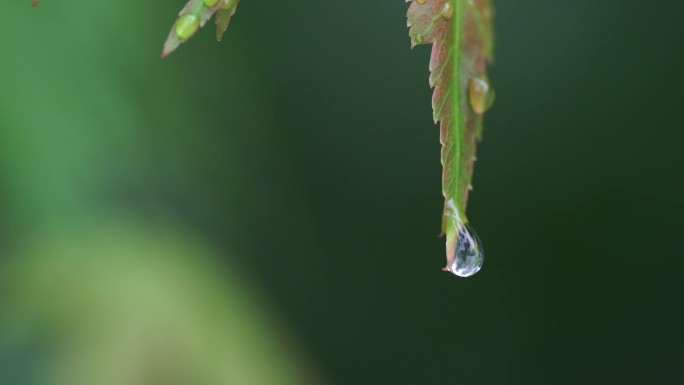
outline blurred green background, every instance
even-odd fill
[[[431,120],[427,47],[409,50],[403,1],[242,1],[224,41],[216,43],[211,30],[203,30],[168,59],[159,60],[162,44],[183,1],[46,0],[35,10],[27,0],[2,3],[0,79],[0,326],[0,384],[136,385],[329,383],[334,384],[680,384],[684,382],[684,259],[682,253],[684,172],[682,108],[684,3],[667,0],[651,4],[635,0],[497,1],[497,62],[491,73],[499,100],[487,116],[468,214],[484,243],[487,258],[482,273],[467,280],[443,273],[444,242],[438,238],[441,208],[438,130]]]

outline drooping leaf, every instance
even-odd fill
[[[217,39],[220,40],[227,27],[231,17],[235,12],[239,0],[190,0],[180,13],[166,40],[162,54],[162,58],[167,56],[196,33],[199,28],[203,27],[212,16],[217,12]]]
[[[445,201],[442,231],[447,237],[447,268],[454,273],[453,264],[457,262],[459,249],[470,247],[461,243],[468,222],[465,213],[472,177],[477,141],[481,138],[483,114],[493,101],[493,93],[486,74],[488,64],[493,59],[492,54],[493,41],[491,0],[412,0],[407,15],[412,47],[421,44],[432,44],[429,81],[434,90],[432,103],[435,123],[440,122],[442,150],[441,159],[443,167],[443,194]]]

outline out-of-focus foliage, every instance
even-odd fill
[[[159,385],[292,384],[311,383],[294,347],[284,343],[276,318],[264,312],[252,287],[248,285],[209,249],[180,230],[128,221],[109,223],[101,218],[97,223],[32,239],[31,245],[3,263],[0,272],[0,384],[73,385]]]
[[[80,384],[152,385],[163,384],[272,384],[312,382],[298,348],[285,337],[289,328],[274,311],[265,311],[269,301],[256,294],[259,288],[244,283],[245,247],[234,241],[246,233],[224,230],[248,225],[238,208],[243,189],[252,190],[253,177],[239,175],[226,153],[233,145],[216,139],[210,125],[197,119],[210,103],[194,104],[190,96],[196,91],[191,79],[181,77],[183,65],[163,66],[155,52],[160,36],[139,37],[148,22],[160,31],[164,22],[154,23],[155,5],[140,3],[132,15],[125,3],[48,2],[33,10],[20,2],[3,4],[3,11],[16,15],[0,25],[0,31],[20,31],[21,38],[8,40],[0,67],[0,319],[0,383],[29,385]],[[260,100],[259,90],[248,94],[239,91],[241,82],[236,80],[232,89],[220,91],[225,99]],[[231,113],[234,126],[246,121],[264,124],[249,107]],[[237,59],[223,64],[229,69],[241,69],[246,63]],[[193,236],[199,232],[211,247],[206,247]],[[220,219],[214,228],[205,224]],[[232,52],[242,52],[238,43]]]

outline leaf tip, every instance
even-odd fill
[[[175,51],[184,41],[183,39],[179,38],[178,33],[177,35],[175,24],[164,43],[163,50],[161,56],[163,59]]]

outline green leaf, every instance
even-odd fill
[[[230,20],[235,13],[239,0],[223,0],[216,16],[216,37],[218,41],[221,41],[223,35],[227,29]]]
[[[234,15],[239,0],[190,0],[180,13],[166,40],[162,54],[162,58],[167,56],[196,33],[197,30],[205,25],[208,20],[216,13],[217,35],[217,39],[220,41],[223,34],[227,28],[231,17]]]
[[[419,44],[433,44],[430,65],[430,86],[434,87],[433,106],[435,123],[441,122],[441,132],[443,176],[443,194],[445,202],[442,230],[447,236],[447,245],[455,246],[459,226],[468,222],[465,213],[472,177],[477,141],[481,138],[483,114],[493,101],[493,93],[486,75],[488,63],[493,59],[492,52],[493,41],[492,24],[493,11],[490,0],[414,0],[410,6],[407,15],[412,47]]]

